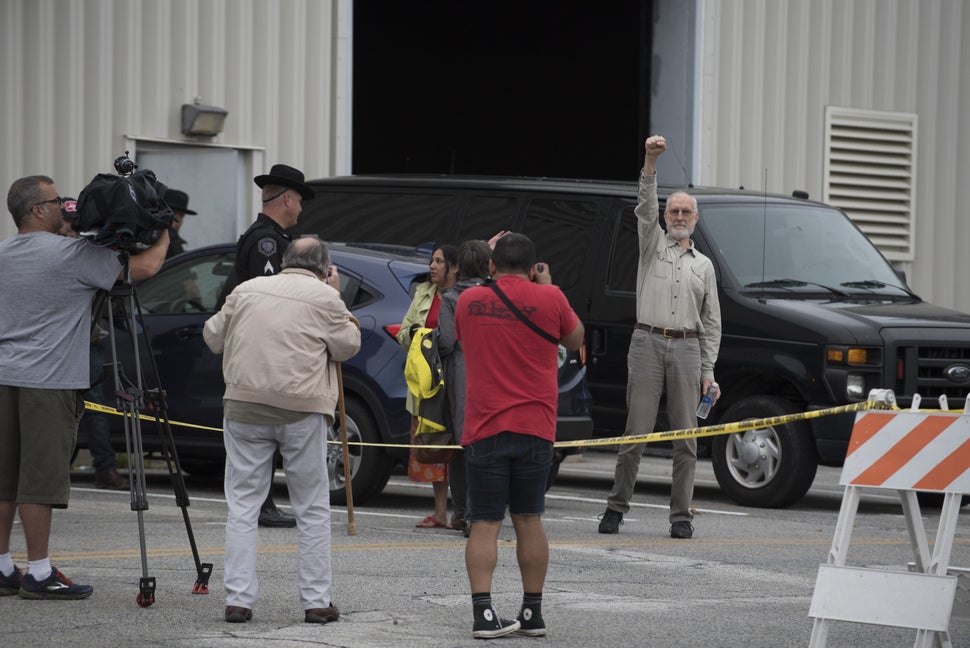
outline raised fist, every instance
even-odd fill
[[[645,140],[645,147],[646,155],[652,158],[656,158],[666,150],[667,146],[664,137],[657,135],[652,135]]]

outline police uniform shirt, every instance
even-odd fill
[[[239,240],[236,250],[235,267],[237,284],[258,276],[272,275],[280,273],[283,253],[292,239],[279,224],[265,214],[260,213],[255,221]]]

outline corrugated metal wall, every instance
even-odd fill
[[[281,160],[303,169],[308,178],[350,173],[351,0],[3,0],[0,4],[0,180],[5,190],[18,177],[34,174],[52,175],[62,191],[78,191],[98,172],[112,172],[112,162],[122,151],[126,137],[196,143],[200,141],[234,147],[264,149],[266,164]],[[180,106],[197,98],[230,111],[223,132],[214,138],[192,139],[180,134]],[[16,232],[8,215],[0,220],[0,239]]]
[[[966,246],[970,239],[970,119],[970,4],[962,0],[703,0],[699,27],[701,44],[699,117],[696,127],[698,159],[695,183],[790,193],[795,188],[808,190],[814,199],[822,197],[825,109],[827,105],[918,114],[918,137],[914,261],[905,268],[914,290],[928,301],[970,312],[970,282],[959,259],[966,258]]]

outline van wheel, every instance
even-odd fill
[[[711,448],[712,462],[716,477],[722,489],[732,500],[741,505],[762,508],[779,508],[788,506],[801,498],[809,489],[814,479],[818,463],[815,444],[810,427],[806,421],[798,421],[744,432],[713,437]],[[736,403],[726,411],[721,422],[733,422],[789,415],[796,411],[790,403],[779,397],[758,395],[746,398]]]
[[[390,476],[392,465],[392,461],[383,448],[374,446],[349,445],[349,457],[351,469],[351,490],[354,504],[363,503],[383,490]],[[347,498],[339,415],[339,410],[335,415],[335,423],[328,438],[327,453],[327,466],[330,485],[330,502],[336,505],[347,505]],[[348,397],[345,402],[346,410],[347,437],[349,442],[379,443],[381,439],[375,420],[366,407],[356,398]]]

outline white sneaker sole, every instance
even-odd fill
[[[499,629],[489,630],[483,630],[473,631],[473,638],[478,639],[491,639],[505,636],[517,632],[520,628],[520,621],[516,621]]]
[[[516,634],[521,636],[536,637],[541,637],[546,635],[546,628],[529,629],[521,628],[516,631]]]

